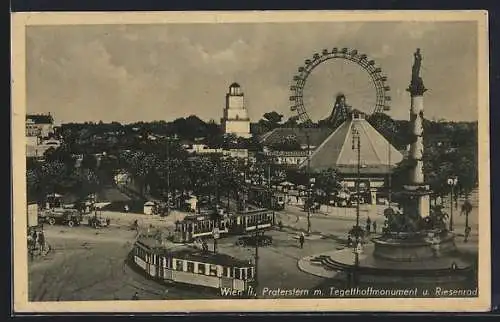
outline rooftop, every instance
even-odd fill
[[[26,116],[26,120],[30,120],[33,121],[34,124],[53,124],[54,120],[53,117],[49,114],[27,114]]]
[[[300,145],[307,145],[307,139],[309,136],[309,144],[312,146],[318,146],[334,131],[330,128],[322,128],[277,128],[260,136],[259,140],[261,144],[268,145],[278,144],[282,142],[285,138],[289,137],[293,137]]]
[[[335,168],[344,173],[350,173],[357,170],[357,150],[353,149],[353,129],[359,134],[361,166],[360,172],[368,174],[373,173],[386,173],[395,165],[402,161],[403,157],[402,153],[393,146],[373,127],[363,118],[358,118],[354,117],[347,120],[336,129],[312,154],[310,160],[310,166],[312,170],[319,171],[330,168]],[[305,167],[307,163],[303,162],[299,167]]]

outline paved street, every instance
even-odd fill
[[[85,226],[69,228],[62,226],[46,226],[46,239],[53,248],[47,257],[36,260],[29,264],[30,300],[40,301],[89,300],[130,299],[134,292],[139,292],[140,299],[161,299],[212,298],[217,296],[208,291],[180,286],[162,285],[143,276],[124,263],[135,239],[135,232],[128,230],[128,224],[135,217],[140,215],[114,213],[111,227],[95,230]],[[319,239],[307,241],[302,249],[300,249],[294,233],[272,231],[267,233],[273,237],[274,246],[259,248],[259,278],[262,287],[288,287],[307,288],[320,282],[320,278],[303,272],[298,269],[297,263],[300,258],[314,252],[325,251],[335,247],[335,242],[327,239]],[[236,236],[219,240],[219,251],[241,258],[252,258],[254,249],[235,246]],[[143,222],[150,222],[149,218],[143,216]]]
[[[191,298],[212,298],[216,296],[207,292],[180,287],[172,288],[148,279],[127,265],[125,261],[135,239],[135,233],[126,229],[113,227],[106,229],[95,230],[87,227],[78,227],[70,228],[58,226],[50,226],[46,228],[47,241],[52,245],[52,250],[47,257],[39,259],[29,265],[29,299],[35,301],[107,300],[130,300],[134,293],[138,292],[141,299]]]

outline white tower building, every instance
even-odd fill
[[[226,95],[226,105],[223,112],[223,117],[221,121],[223,129],[225,134],[234,134],[241,137],[248,138],[251,136],[250,131],[250,122],[244,100],[244,95],[241,90],[241,86],[237,83],[234,83],[229,86],[229,91]]]

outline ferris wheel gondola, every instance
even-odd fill
[[[300,121],[306,124],[312,123],[311,117],[307,111],[304,100],[304,89],[309,78],[313,71],[320,65],[329,60],[334,60],[353,63],[362,68],[365,74],[369,76],[369,79],[373,88],[373,100],[367,108],[370,108],[372,113],[382,113],[390,110],[390,105],[391,98],[389,94],[391,88],[387,84],[387,76],[384,75],[381,68],[377,66],[374,60],[368,58],[366,54],[359,53],[356,49],[350,49],[346,47],[340,49],[336,47],[331,50],[324,49],[319,53],[314,53],[312,57],[304,61],[304,65],[298,67],[298,73],[293,76],[293,84],[289,87],[292,94],[288,99],[292,102],[291,111],[297,113]],[[338,93],[335,99],[332,111],[329,117],[329,122],[337,125],[345,119],[349,107],[346,102],[346,95],[343,93]]]

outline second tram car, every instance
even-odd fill
[[[265,188],[256,186],[249,187],[249,202],[257,205],[260,207],[269,207],[273,210],[283,210],[285,207],[285,194],[282,192],[274,190],[271,191]],[[271,198],[271,200],[268,199]]]
[[[171,248],[170,249],[160,245],[154,238],[146,237],[141,237],[134,243],[133,257],[134,263],[139,267],[148,275],[155,279],[171,282],[202,286],[210,288],[240,292],[247,292],[255,277],[255,266],[249,261],[240,260],[225,254],[205,252],[184,246]]]
[[[219,234],[222,236],[230,234],[243,234],[251,232],[257,229],[271,229],[275,224],[275,215],[273,211],[264,210],[260,209],[236,214],[230,214],[222,216],[217,222],[207,216],[190,216],[185,218],[181,221],[176,222],[175,226],[174,239],[175,242],[191,242],[198,238],[202,238],[211,237],[214,228],[218,228]]]

